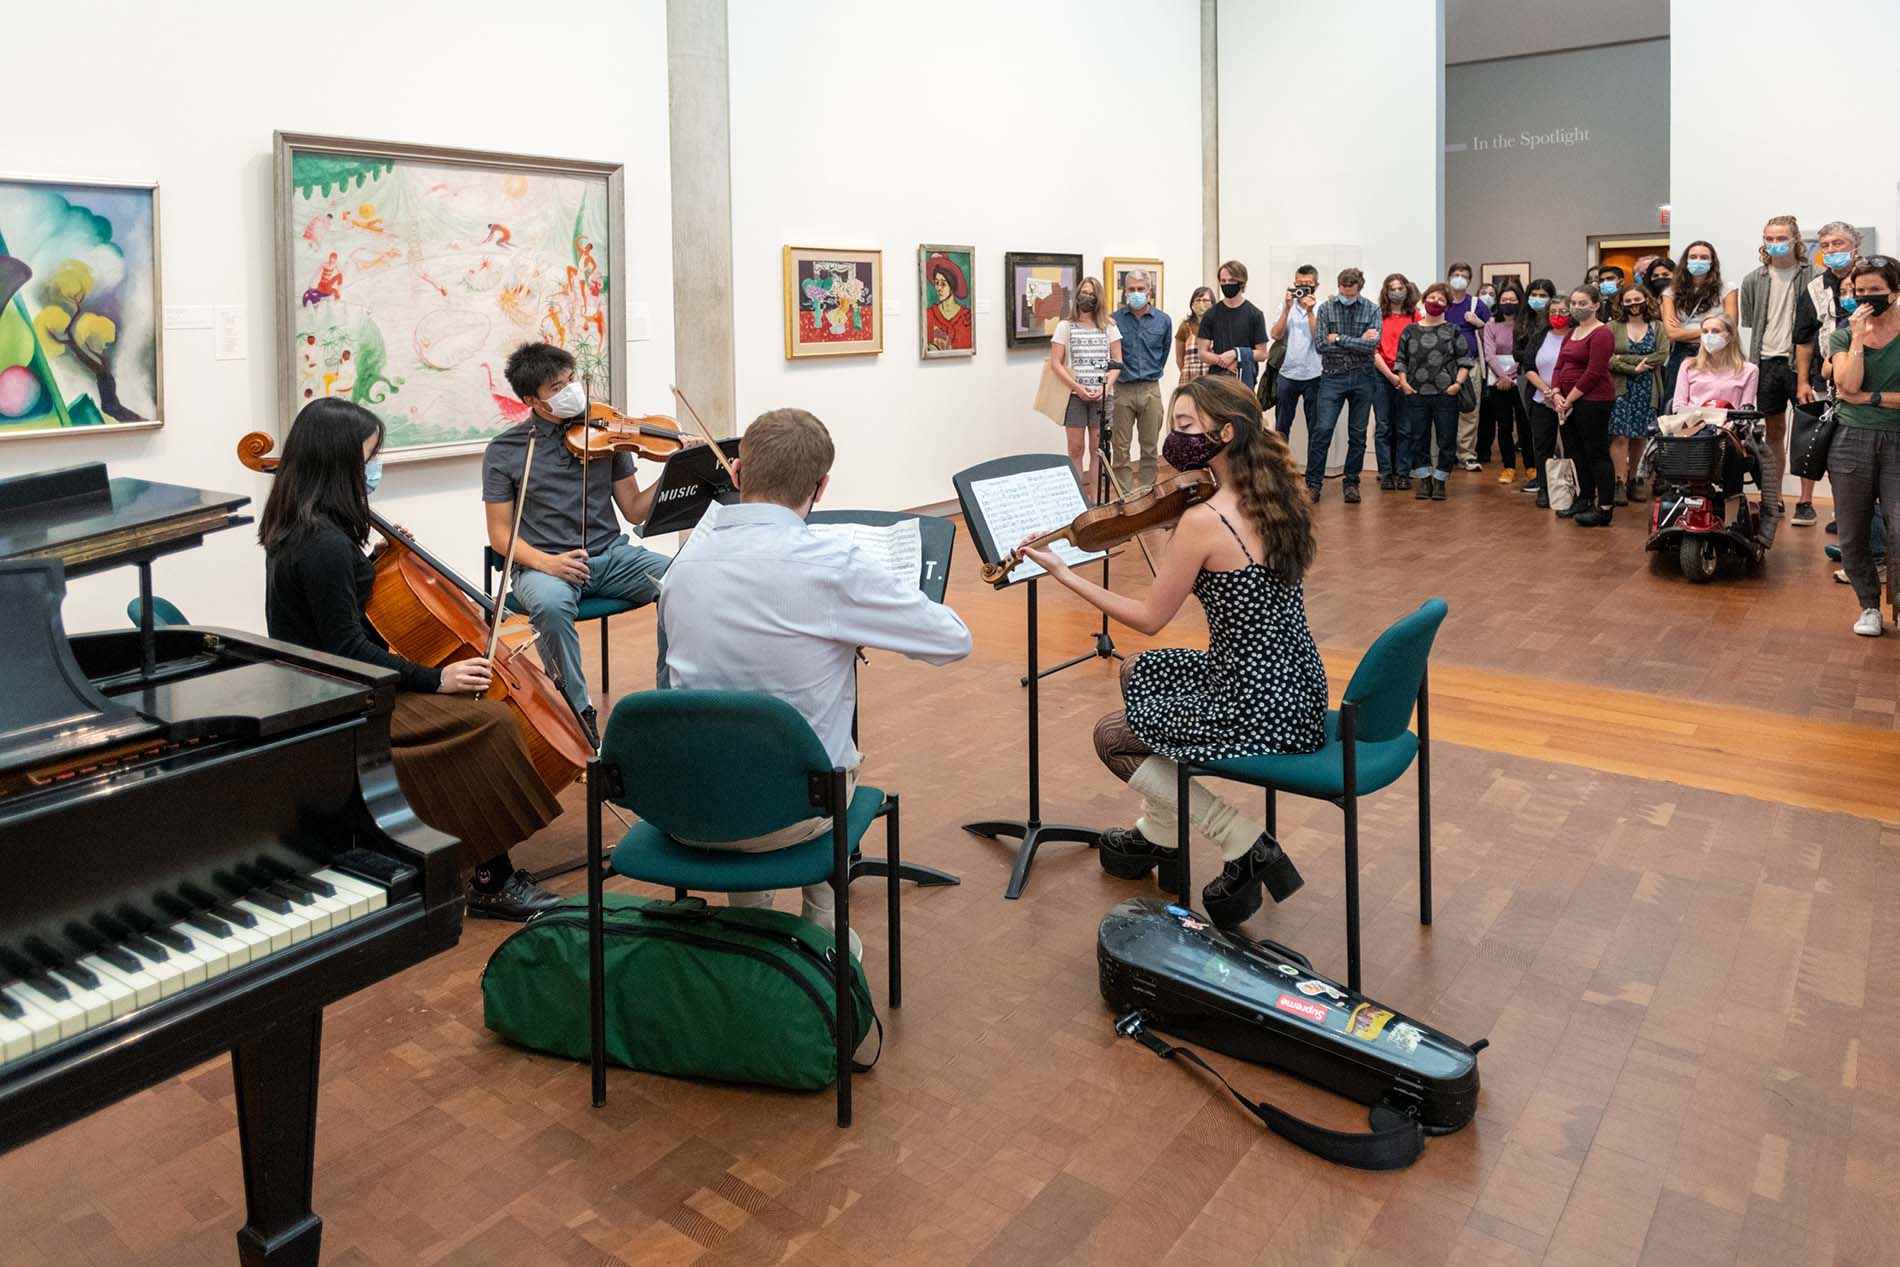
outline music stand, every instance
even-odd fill
[[[944,602],[956,527],[949,519],[896,512],[864,510],[813,511],[807,518],[808,524],[851,523],[883,528],[909,519],[918,519],[922,544],[922,558],[918,583],[927,597],[939,604]],[[960,877],[946,871],[909,862],[898,863],[897,876],[923,887],[960,885]],[[889,876],[891,863],[884,857],[866,857],[860,853],[851,860],[848,877],[853,880],[863,876]],[[858,735],[857,700],[854,696],[852,735],[854,743]],[[887,800],[878,813],[884,813],[891,802]],[[858,661],[854,661],[854,672],[863,658],[861,650]]]
[[[738,493],[708,444],[683,449],[670,456],[663,466],[646,522],[634,528],[634,534],[644,539],[653,535],[689,529],[698,523],[711,503],[729,504],[738,501]],[[729,461],[738,457],[739,439],[719,440],[719,447]]]
[[[1096,504],[1101,505],[1110,502],[1114,489],[1111,481],[1112,449],[1112,396],[1106,396],[1096,449],[1098,470]],[[1071,667],[1097,659],[1121,660],[1125,658],[1116,648],[1110,631],[1109,618],[1104,611],[1093,650],[1074,657],[1040,672],[1039,677],[1051,676]],[[1102,585],[1104,589],[1110,588],[1110,557],[1114,551],[1108,551],[1102,558]],[[1021,684],[1028,685],[1026,676]]]
[[[1037,576],[1020,583],[1026,591],[1027,665],[1023,682],[1027,686],[1028,816],[1023,820],[987,820],[964,824],[965,831],[985,838],[1014,837],[1021,841],[1004,897],[1019,899],[1039,846],[1046,841],[1081,843],[1093,848],[1099,840],[1099,831],[1076,825],[1043,823],[1040,818],[1039,702]],[[993,564],[1009,553],[1015,543],[997,543],[971,486],[982,481],[1056,468],[1068,470],[1080,491],[1080,484],[1066,455],[1030,454],[996,459],[958,473],[953,480],[965,521],[980,556],[986,564]]]

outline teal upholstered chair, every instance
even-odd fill
[[[834,768],[820,740],[792,706],[776,697],[750,692],[668,690],[633,693],[617,701],[606,726],[600,755],[588,768],[588,851],[593,1100],[596,1108],[605,1102],[605,983],[603,977],[602,884],[607,873],[672,888],[680,898],[689,891],[754,892],[829,883],[837,898],[833,957],[837,1046],[837,1109],[839,1126],[850,1125],[853,1032],[849,930],[849,860],[872,821],[885,815],[891,871],[887,881],[889,1006],[900,1007],[899,798],[862,784],[847,798],[846,770]],[[716,841],[752,838],[819,815],[832,817],[833,830],[805,843],[762,854],[688,847],[678,840]],[[601,806],[609,801],[638,815],[602,864]]]
[[[599,621],[602,676],[601,692],[603,699],[611,698],[609,645],[607,622],[608,618],[634,609],[639,604],[623,599],[596,596],[580,598],[575,619],[576,626],[592,621]],[[495,590],[495,578],[505,564],[505,557],[490,546],[484,546],[484,591],[492,597]],[[527,609],[519,600],[511,586],[506,603],[507,611],[516,615],[527,615]]]
[[[151,601],[153,623],[155,627],[161,627],[188,624],[186,618],[176,606],[162,597],[154,596]],[[142,626],[143,600],[136,597],[128,602],[126,609],[127,617],[134,626]]]
[[[1327,713],[1325,745],[1314,753],[1180,763],[1178,786],[1181,848],[1180,901],[1190,903],[1188,852],[1188,781],[1201,773],[1265,788],[1267,831],[1276,830],[1276,794],[1282,791],[1332,802],[1343,810],[1344,824],[1348,985],[1357,992],[1361,987],[1357,797],[1394,784],[1416,760],[1418,770],[1420,923],[1431,923],[1430,793],[1427,666],[1430,650],[1448,607],[1442,599],[1433,598],[1389,627],[1369,648],[1346,687],[1340,709]],[[1417,733],[1407,729],[1416,705]]]

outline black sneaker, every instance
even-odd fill
[[[1546,491],[1540,479],[1533,478],[1518,488],[1521,493],[1542,495]]]
[[[1587,509],[1573,516],[1574,522],[1577,526],[1588,527],[1606,527],[1611,525],[1613,516],[1613,507],[1599,507],[1592,509]]]
[[[1311,503],[1317,504],[1322,500],[1323,486],[1309,486],[1308,490]]]
[[[1414,490],[1414,499],[1419,500],[1429,500],[1432,496],[1433,479],[1429,475],[1418,479],[1414,482],[1410,482]]]
[[[466,912],[469,917],[524,922],[536,914],[561,904],[563,900],[560,896],[540,886],[526,870],[516,869],[497,892],[485,892],[471,886],[467,892]]]
[[[597,710],[591,705],[582,711],[579,719],[585,735],[594,751],[598,753],[601,747],[597,723]]]
[[[1618,507],[1626,507],[1629,503],[1628,487],[1625,482],[1619,481],[1614,484],[1614,505]]]
[[[1406,475],[1394,475],[1394,490],[1405,491],[1409,490],[1413,487],[1411,478]]]
[[[1807,527],[1815,525],[1818,521],[1818,516],[1812,502],[1798,502],[1790,521],[1793,526]]]
[[[1202,889],[1203,908],[1216,925],[1225,929],[1237,926],[1259,909],[1262,903],[1262,888],[1279,903],[1303,886],[1303,879],[1292,861],[1271,836],[1263,833],[1245,854],[1225,864],[1221,872]]]
[[[1392,491],[1396,486],[1396,477],[1388,474],[1382,474],[1379,478],[1379,488],[1383,491]]]
[[[1343,502],[1347,504],[1358,504],[1361,500],[1360,488],[1358,482],[1353,482],[1344,484],[1342,498]]]
[[[1838,535],[1837,520],[1830,520],[1825,526],[1824,530],[1827,534],[1834,535]]]
[[[1112,828],[1102,832],[1098,839],[1098,859],[1103,872],[1120,879],[1140,879],[1152,869],[1156,870],[1156,881],[1161,888],[1172,893],[1179,889],[1179,849],[1154,844],[1135,828]]]
[[[1550,503],[1546,491],[1541,488],[1537,490],[1535,502],[1536,507],[1542,509],[1546,509],[1550,508]]]
[[[1557,518],[1564,519],[1570,519],[1589,508],[1580,500],[1573,500],[1572,505],[1567,509],[1554,511]]]
[[[1446,500],[1448,495],[1447,484],[1445,480],[1434,477],[1430,481],[1430,495],[1432,500]]]

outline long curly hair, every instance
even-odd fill
[[[1229,425],[1234,432],[1225,452],[1241,510],[1258,530],[1263,544],[1263,564],[1282,579],[1297,583],[1312,563],[1316,547],[1311,524],[1311,502],[1286,441],[1277,432],[1264,426],[1261,408],[1253,395],[1231,376],[1215,375],[1194,379],[1177,387],[1170,400],[1169,416],[1182,395],[1189,398],[1215,435]]]

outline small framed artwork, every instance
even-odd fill
[[[162,361],[158,251],[158,190],[154,184],[0,178],[0,439],[158,427],[162,422]]]
[[[920,296],[920,355],[924,360],[969,357],[975,355],[973,318],[974,290],[973,246],[924,244],[918,248]]]
[[[1139,271],[1147,274],[1151,284],[1151,302],[1155,308],[1165,312],[1164,289],[1164,263],[1157,259],[1126,257],[1105,257],[1102,277],[1112,296],[1111,311],[1118,310],[1123,306],[1125,279],[1130,272]]]
[[[1080,254],[1010,252],[1005,254],[1007,307],[1006,314],[1006,338],[1009,347],[1043,345],[1049,343],[1058,322],[1068,315],[1072,295],[1082,275],[1083,262]]]
[[[783,251],[785,324],[785,355],[787,359],[875,354],[882,353],[881,251],[786,246]]]
[[[1480,266],[1479,281],[1481,285],[1488,283],[1500,289],[1508,283],[1521,291],[1532,278],[1532,265],[1528,262],[1506,262],[1502,263],[1485,263]]]

